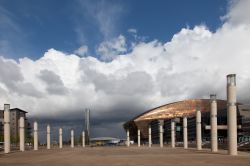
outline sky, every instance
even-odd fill
[[[44,0],[39,1],[25,0],[0,0],[0,110],[4,103],[10,103],[12,108],[16,107],[26,110],[30,119],[36,119],[40,125],[40,138],[44,135],[46,123],[50,123],[53,130],[57,131],[58,127],[63,127],[67,134],[70,128],[76,129],[78,136],[83,127],[83,118],[85,108],[91,108],[91,137],[108,136],[124,138],[125,134],[122,124],[137,115],[149,109],[171,102],[195,98],[208,98],[211,93],[215,93],[221,99],[226,99],[226,74],[237,73],[237,89],[238,101],[244,103],[250,103],[248,86],[250,81],[250,69],[249,65],[250,57],[250,0],[211,0],[202,1],[196,0],[184,1],[178,0],[136,1],[132,0],[122,1],[89,0],[55,1]]]
[[[24,57],[28,57],[34,60],[40,58],[48,49],[53,48],[68,53],[72,53],[83,45],[88,47],[89,54],[96,57],[101,55],[95,50],[102,41],[109,40],[118,36],[121,34],[125,36],[128,41],[134,39],[133,30],[136,30],[138,36],[147,41],[155,39],[165,42],[171,40],[172,36],[184,27],[193,27],[200,24],[206,24],[213,32],[221,23],[220,17],[226,13],[227,5],[227,0],[199,1],[200,0],[183,1],[165,0],[151,1],[138,1],[130,0],[126,1],[116,0],[103,1],[91,0],[76,0],[70,1],[64,0],[60,1],[42,0],[38,1],[26,0],[22,1],[16,0],[0,0],[0,9],[1,23],[0,30],[5,33],[0,34],[1,44],[0,54],[16,59]]]

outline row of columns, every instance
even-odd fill
[[[34,150],[38,150],[38,136],[37,132],[38,130],[38,126],[37,122],[34,122]],[[50,130],[51,132],[50,128],[50,125],[47,125],[47,149],[50,149],[51,147],[51,141]],[[59,148],[62,148],[63,147],[63,143],[62,134],[63,133],[62,128],[59,128]],[[71,133],[71,148],[74,148],[74,131],[72,128]],[[82,147],[85,147],[85,132],[82,132]]]
[[[217,130],[217,108],[216,95],[211,95],[211,116],[210,120],[211,126],[211,151],[213,152],[217,152],[218,150]],[[197,150],[202,150],[202,137],[201,118],[201,112],[199,107],[196,111],[196,138]],[[184,149],[187,149],[188,147],[188,140],[187,121],[187,117],[183,117],[183,145]],[[174,148],[175,148],[175,121],[173,120],[171,120],[171,147]],[[163,122],[161,119],[159,126],[159,138],[160,146],[162,149],[163,145]],[[148,137],[149,147],[153,146],[152,145],[151,126],[149,126],[148,131]],[[138,128],[138,134],[137,132],[138,138],[138,147],[140,147],[140,131]],[[129,147],[129,131],[127,131],[127,144]]]
[[[38,150],[38,126],[37,122],[34,122],[34,150]],[[50,133],[51,129],[50,131],[50,125],[47,125],[47,149],[50,149],[51,147],[51,138]],[[62,148],[63,147],[63,143],[62,134],[63,133],[62,128],[59,128],[59,148]],[[72,128],[71,133],[71,148],[74,148],[74,131]],[[82,147],[85,147],[85,132],[82,132]],[[21,139],[24,140],[24,137],[22,137],[22,139],[20,134],[20,146],[21,144]],[[24,145],[23,148],[22,146],[23,150],[21,150],[21,145],[19,150],[24,151]]]
[[[171,145],[174,149],[175,145],[175,121],[171,121]],[[163,120],[161,120],[159,124],[159,139],[160,147],[163,148]],[[151,127],[152,126],[149,126],[148,131],[148,144],[150,148],[152,145]],[[127,130],[127,139],[126,143],[129,148],[130,145],[130,141],[129,130]],[[140,147],[141,143],[140,142],[140,131],[138,128],[137,133],[138,138],[137,139],[138,143],[138,147]],[[185,141],[186,139],[186,146],[187,144],[187,129],[186,132],[186,136]],[[187,123],[187,120],[186,121]]]
[[[228,145],[228,154],[231,155],[237,155],[237,119],[236,96],[236,75],[234,74],[229,74],[231,75],[227,75],[227,111]],[[213,152],[217,152],[218,150],[218,142],[217,119],[217,106],[216,95],[211,93],[210,98],[210,123],[211,151]],[[201,108],[197,106],[196,113],[196,140],[197,150],[202,150],[202,137],[201,114]],[[184,149],[188,149],[188,139],[187,120],[187,116],[183,117],[183,145]],[[175,149],[175,122],[173,119],[171,122],[171,147]],[[159,140],[160,146],[162,149],[163,145],[163,120],[160,120],[159,127]],[[148,144],[150,148],[152,145],[151,126],[149,126],[148,131]],[[127,131],[127,146],[131,145],[130,144],[129,131]],[[138,145],[140,148],[140,131],[138,128]]]
[[[211,116],[210,120],[211,126],[211,151],[213,152],[217,152],[218,150],[217,130],[217,108],[216,95],[212,95],[210,96],[211,100],[211,106],[210,104],[211,112]],[[202,150],[202,136],[201,117],[201,111],[199,107],[198,107],[196,111],[196,140],[197,150]],[[187,149],[188,147],[188,140],[187,121],[187,117],[183,117],[183,145],[184,149]],[[175,148],[175,121],[173,118],[171,121],[171,147],[174,148]],[[163,120],[160,120],[159,127],[159,138],[160,146],[162,149],[163,145]],[[151,127],[151,126],[149,126],[149,136],[148,134],[149,142],[149,146],[150,148],[152,144]],[[140,131],[138,128],[138,147],[140,147]],[[129,131],[127,131],[127,138],[129,141]]]
[[[8,104],[4,104],[4,151],[5,153],[9,153],[10,151],[10,105]],[[25,151],[25,121],[24,117],[20,117],[19,122],[19,139],[20,151]],[[33,126],[34,128],[33,132],[34,142],[34,150],[38,150],[38,123],[35,121]],[[50,149],[51,147],[51,132],[50,125],[47,125],[47,149]],[[59,148],[62,148],[63,144],[62,133],[62,128],[60,128],[59,131]],[[74,145],[74,130],[71,130],[71,146],[73,149]],[[82,147],[85,147],[85,132],[82,132]]]
[[[37,122],[34,122],[34,150],[38,150],[38,136],[37,132],[38,130],[38,126]],[[51,147],[51,141],[50,130],[51,132],[50,128],[50,125],[47,125],[47,149],[50,149]],[[62,148],[63,147],[63,143],[62,134],[63,133],[62,128],[59,128],[59,148]],[[74,148],[74,131],[72,128],[71,133],[71,148]],[[85,147],[85,132],[82,132],[82,147]]]

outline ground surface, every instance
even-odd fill
[[[69,166],[129,166],[196,166],[208,166],[206,165],[215,166],[250,166],[250,153],[246,153],[240,152],[238,156],[230,156],[226,154],[226,151],[221,151],[217,154],[213,154],[208,150],[196,151],[195,149],[191,149],[185,150],[181,148],[172,149],[166,147],[162,149],[158,147],[149,148],[145,147],[138,148],[136,147],[132,147],[128,148],[124,147],[106,147],[82,148],[78,147],[73,149],[69,148],[57,149],[57,148],[49,150],[44,149],[40,149],[37,151],[32,150],[23,152],[15,152],[8,154],[0,154],[0,166]]]

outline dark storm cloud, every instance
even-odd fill
[[[94,84],[97,91],[102,91],[108,94],[113,95],[119,94],[120,95],[128,95],[145,94],[149,94],[153,92],[153,84],[152,77],[147,73],[142,71],[138,71],[130,73],[128,73],[125,77],[121,78],[117,78],[116,75],[107,75],[97,72],[93,69],[83,66],[84,75],[82,79],[84,80],[89,79],[86,81],[88,81]]]
[[[145,111],[142,107],[138,106],[138,104],[132,103],[116,103],[111,110],[94,110],[96,109],[91,110],[90,115],[91,137],[95,137],[108,136],[120,138],[125,138],[125,132],[123,128],[123,124],[129,120],[133,118],[139,114]],[[74,110],[72,113],[68,112],[65,112],[57,116],[57,118],[53,117],[39,117],[40,131],[40,136],[43,142],[45,142],[46,136],[45,138],[46,132],[46,124],[50,124],[54,140],[58,142],[58,131],[61,126],[63,129],[64,140],[70,140],[70,130],[74,128],[76,138],[80,138],[80,135],[84,128],[85,119],[83,110],[79,111]]]
[[[60,120],[56,121],[52,120],[52,121],[45,119],[38,121],[39,135],[39,141],[42,143],[46,143],[46,130],[47,124],[49,124],[51,128],[51,136],[52,142],[58,142],[59,134],[59,128],[63,128],[63,140],[65,141],[69,141],[70,139],[70,132],[72,128],[74,130],[74,134],[76,139],[79,140],[79,139],[84,128],[84,121],[82,120],[76,120],[72,121],[66,120]],[[92,123],[90,123],[90,132],[91,138],[98,137],[104,137],[102,136],[121,138],[125,138],[125,132],[123,128],[122,123],[118,123],[110,122],[100,125],[96,125]]]
[[[70,131],[72,128],[75,132],[75,138],[80,138],[81,133],[84,129],[85,128],[84,123],[85,119],[84,118],[72,119],[67,119],[67,116],[64,117],[64,119],[44,119],[40,118],[38,122],[39,126],[39,137],[41,141],[42,142],[46,143],[46,128],[47,124],[50,124],[51,128],[52,140],[57,141],[58,141],[58,132],[59,128],[63,128],[63,133],[64,141],[70,140]],[[120,118],[122,117],[117,115],[115,116],[109,116],[99,117],[91,116],[90,123],[90,129],[91,137],[97,137],[108,136],[120,138],[125,138],[125,133],[123,127],[123,123],[127,120],[126,117],[122,118]],[[83,114],[83,112],[79,112],[79,116]],[[30,121],[33,122],[32,118]],[[110,113],[114,114],[113,112]],[[67,115],[70,116],[72,115]]]
[[[63,95],[67,93],[67,90],[64,85],[59,75],[56,74],[52,71],[46,70],[42,70],[41,72],[40,70],[40,75],[38,77],[43,81],[46,83],[46,89],[48,93],[53,94],[59,95]]]

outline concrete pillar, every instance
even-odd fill
[[[187,149],[188,147],[188,137],[187,122],[187,117],[183,117],[183,139],[184,149]]]
[[[74,130],[72,128],[71,133],[71,148],[74,148]]]
[[[38,150],[38,125],[36,121],[34,123],[34,127],[33,125],[34,129],[34,136],[33,134],[34,138],[34,150]]]
[[[159,135],[160,147],[163,148],[163,125],[164,121],[162,120],[160,120],[159,127]]]
[[[20,151],[24,151],[25,149],[25,122],[24,117],[20,117],[19,121],[20,125],[19,123],[19,129],[20,143]]]
[[[50,149],[51,145],[50,134],[50,125],[47,125],[47,149]]]
[[[5,153],[9,153],[10,151],[10,105],[8,104],[4,104],[4,151]]]
[[[175,148],[175,122],[173,118],[171,121],[171,147],[174,148]]]
[[[130,134],[128,129],[127,131],[127,147],[131,146],[130,145]]]
[[[149,141],[148,139],[149,147],[153,146],[152,145],[152,141],[151,130],[151,126],[149,125],[148,131],[149,135],[148,137]]]
[[[83,130],[82,135],[82,147],[85,147],[85,132]]]
[[[216,95],[212,94],[214,95],[210,95],[210,110],[211,108],[210,115],[210,121],[211,131],[210,129],[211,135],[210,133],[211,137],[211,150],[212,152],[216,152],[218,151],[218,147],[217,132],[217,106]]]
[[[137,143],[138,141],[138,147],[140,147],[140,130],[138,129],[137,135],[138,133],[138,138]]]
[[[196,111],[196,138],[197,150],[201,150],[202,148],[202,140],[201,125],[201,111],[199,107],[198,107]]]
[[[237,118],[236,99],[236,75],[234,74],[229,74],[231,75],[227,75],[227,117],[228,135],[228,154],[231,155],[237,155]]]
[[[62,138],[62,128],[60,128],[59,131],[59,148],[62,148],[63,144],[62,141],[63,143]]]

